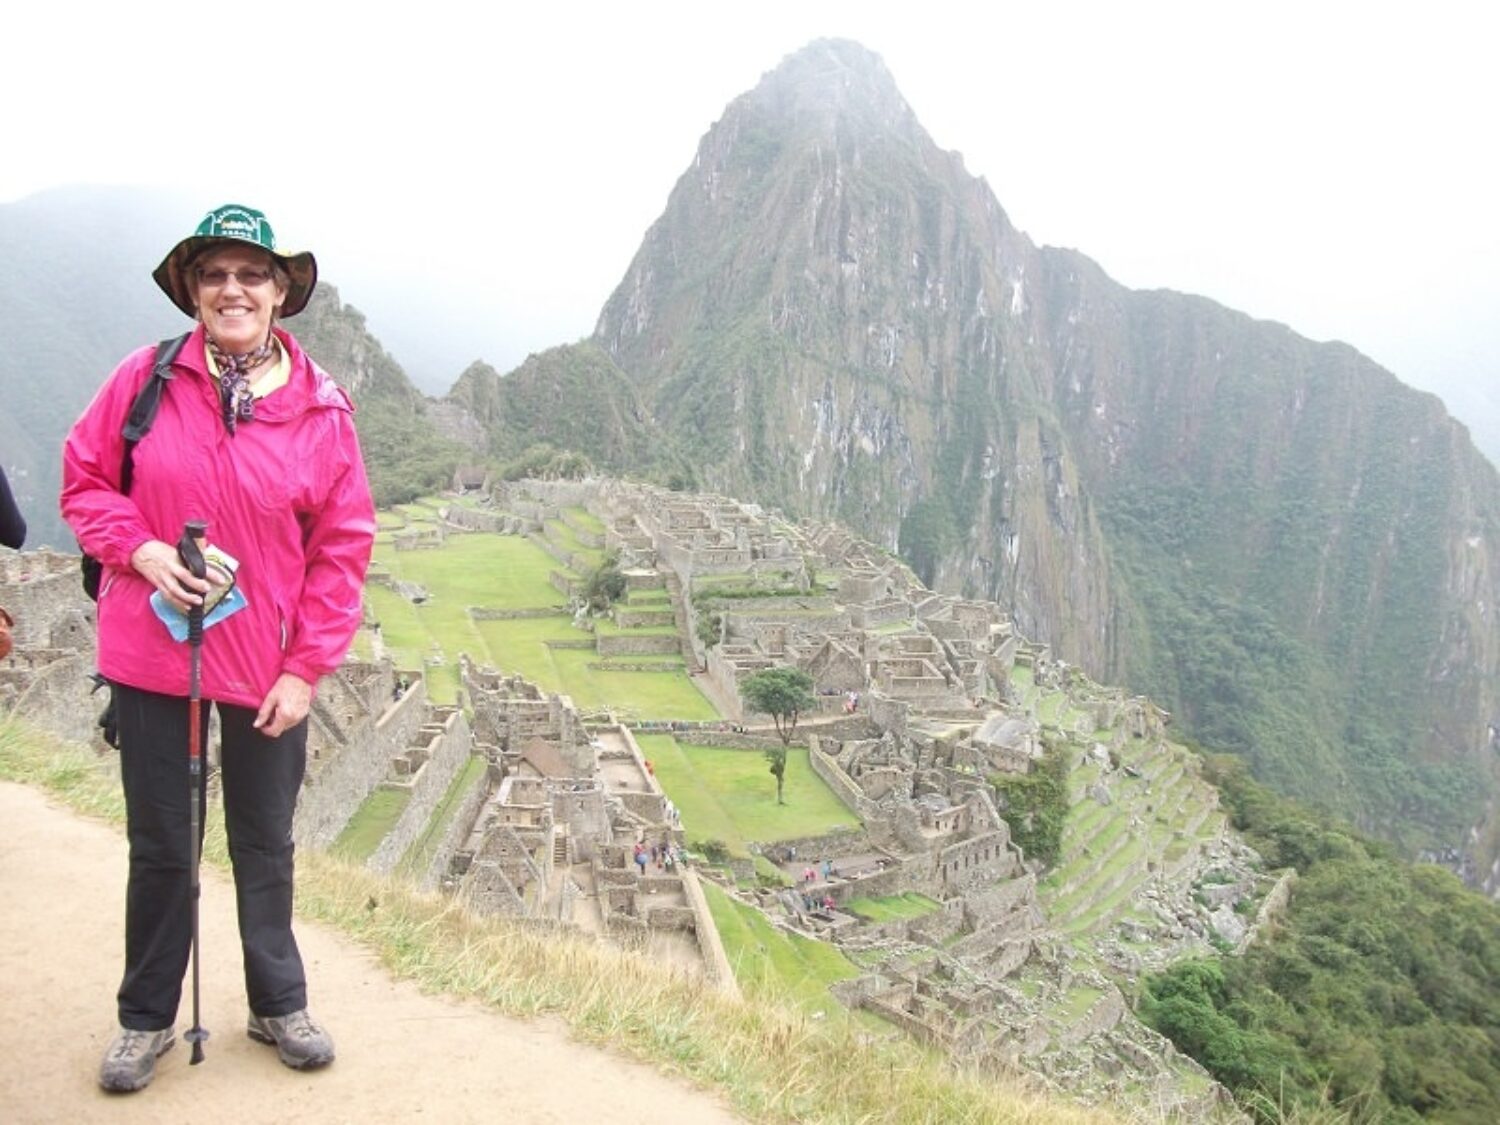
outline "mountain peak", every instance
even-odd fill
[[[827,38],[815,40],[787,57],[736,104],[749,102],[757,108],[806,123],[807,117],[818,123],[853,115],[888,128],[899,122],[915,125],[915,118],[880,55],[850,39]]]

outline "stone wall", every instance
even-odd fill
[[[796,864],[815,866],[826,859],[835,862],[845,857],[875,854],[880,852],[863,828],[847,828],[838,828],[821,835],[778,840],[773,844],[760,845],[762,852],[774,862],[790,861],[786,858],[791,849],[796,849]]]
[[[674,634],[650,634],[646,635],[596,635],[596,648],[601,657],[610,657],[623,655],[674,654],[679,651],[679,638]]]
[[[1234,950],[1236,955],[1242,954],[1264,927],[1277,921],[1284,912],[1298,877],[1295,868],[1289,868],[1281,873],[1275,884],[1262,902],[1253,924],[1249,927]]]
[[[455,504],[444,509],[444,517],[448,523],[462,530],[510,535],[520,535],[540,530],[540,525],[512,513],[481,509]]]
[[[1010,876],[1017,866],[1015,854],[1010,850],[1008,836],[1003,830],[978,836],[943,848],[939,855],[939,869],[945,885],[953,891],[960,892]]]
[[[444,830],[443,835],[435,847],[432,860],[425,871],[412,873],[418,887],[421,891],[432,891],[437,889],[444,875],[449,871],[453,858],[463,846],[472,830],[476,818],[488,798],[494,779],[492,775],[495,767],[490,767],[475,778],[461,795]]]
[[[97,717],[108,701],[107,692],[92,693],[95,662],[92,651],[80,653],[45,650],[22,653],[18,650],[0,664],[0,717],[13,712],[28,722],[66,739],[86,744],[95,742]]]
[[[388,773],[391,760],[415,742],[417,734],[429,715],[424,680],[416,680],[401,699],[393,702],[377,720],[370,735],[354,739],[325,762],[315,775],[309,773],[300,796],[292,834],[298,846],[322,849],[330,846],[353,814]]]
[[[8,556],[0,573],[0,602],[14,619],[13,640],[16,649],[56,647],[58,639],[53,636],[55,624],[70,617],[81,617],[91,624],[94,619],[94,605],[82,591],[77,559],[42,551]],[[87,642],[92,648],[92,635],[87,635]]]
[[[617,627],[629,629],[638,628],[650,628],[676,625],[675,612],[669,608],[633,608],[623,605],[617,605],[611,614]]]
[[[1113,1028],[1125,1014],[1126,1006],[1122,994],[1112,985],[1106,985],[1103,994],[1097,999],[1083,1018],[1056,1030],[1056,1041],[1063,1045],[1075,1045],[1096,1034]]]
[[[572,782],[553,786],[551,799],[554,824],[566,825],[570,841],[572,858],[576,861],[591,861],[595,858],[600,842],[610,838],[610,821],[603,787],[594,783]]]
[[[888,600],[869,605],[854,605],[849,607],[849,619],[854,626],[863,629],[876,629],[880,627],[909,619],[911,615],[911,606],[905,600]]]
[[[448,715],[440,731],[433,734],[427,744],[428,759],[404,785],[410,789],[410,797],[400,817],[366,863],[371,870],[383,874],[393,871],[412,844],[426,828],[434,811],[469,758],[473,745],[472,733],[462,712],[455,710]]]
[[[890,698],[873,692],[862,697],[861,706],[880,729],[884,731],[890,731],[896,738],[905,738],[908,732],[908,720],[910,712],[910,705],[904,701]]]
[[[467,612],[472,621],[539,619],[559,616],[567,611],[565,606],[559,605],[554,607],[539,608],[504,609],[489,607],[470,607]]]
[[[739,990],[718,930],[714,924],[706,898],[695,871],[690,868],[682,868],[681,879],[684,896],[695,917],[694,931],[709,979],[722,991],[737,997]]]
[[[876,806],[865,796],[860,788],[838,764],[833,757],[822,751],[817,735],[809,739],[809,762],[814,773],[823,780],[848,809],[864,821],[879,814]]]

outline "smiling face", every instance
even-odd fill
[[[267,339],[273,317],[285,300],[286,288],[274,270],[271,256],[256,247],[228,245],[211,249],[196,260],[188,271],[189,286],[199,317],[222,349],[231,354],[243,354],[256,348]]]

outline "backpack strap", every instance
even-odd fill
[[[158,411],[166,383],[174,377],[170,367],[190,334],[184,334],[178,337],[161,340],[156,350],[151,376],[138,393],[122,428],[122,435],[125,440],[121,470],[121,493],[129,494],[133,478],[133,455],[135,446],[151,429]]]

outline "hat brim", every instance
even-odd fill
[[[210,245],[249,246],[262,250],[274,258],[287,272],[289,279],[287,292],[280,311],[282,318],[295,316],[305,308],[317,284],[317,265],[312,252],[283,254],[237,239],[195,235],[184,239],[171,250],[152,274],[157,284],[175,305],[188,316],[196,319],[197,313],[188,279],[188,268]]]

